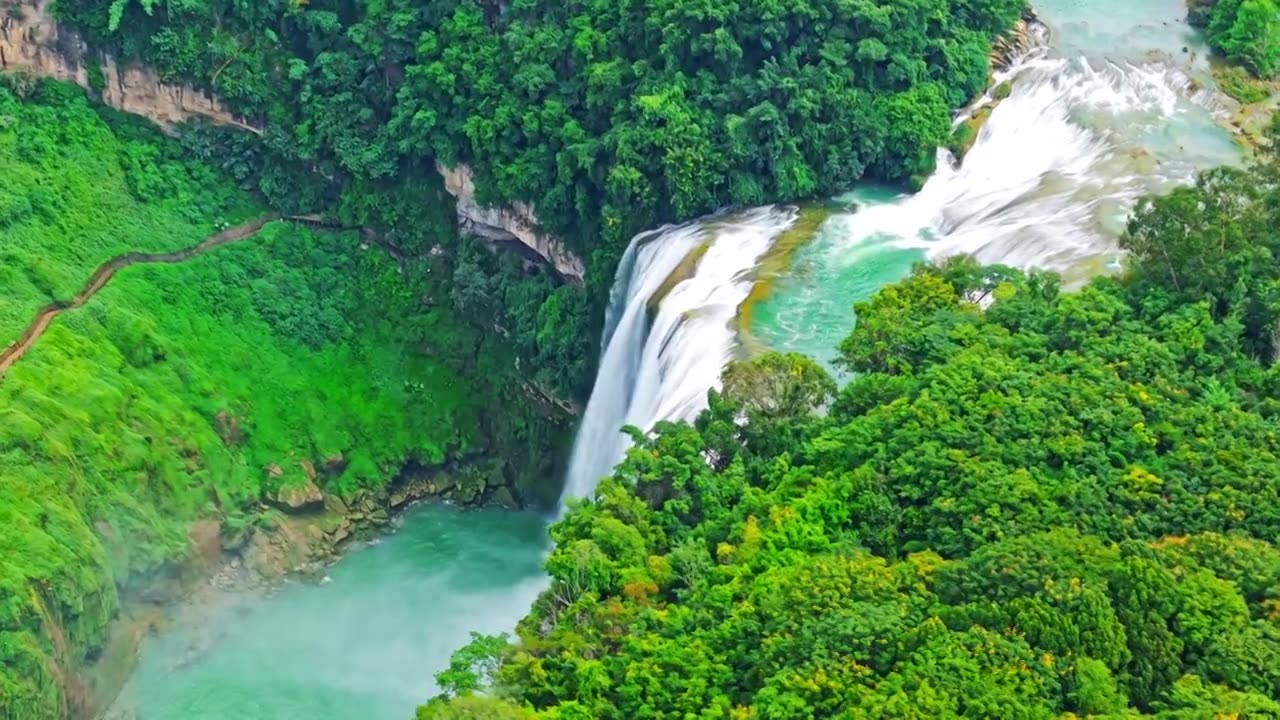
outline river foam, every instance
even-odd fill
[[[1177,141],[1169,119],[1196,109],[1185,73],[1171,67],[1036,56],[1021,61],[1009,72],[1013,92],[996,106],[961,164],[945,151],[939,152],[939,169],[919,192],[884,205],[861,208],[842,246],[859,245],[873,235],[893,235],[901,247],[920,248],[931,260],[968,253],[983,262],[1067,270],[1088,259],[1114,253],[1123,220],[1141,195],[1190,181],[1203,163],[1184,153],[1169,153],[1164,146]]]

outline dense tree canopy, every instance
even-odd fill
[[[472,167],[481,201],[531,203],[544,229],[558,234],[592,263],[593,307],[602,307],[614,264],[632,234],[665,221],[681,220],[728,205],[754,204],[834,193],[865,175],[896,182],[916,182],[932,169],[936,150],[950,135],[949,113],[984,88],[992,37],[1011,28],[1026,0],[402,0],[58,0],[56,14],[81,29],[97,45],[146,62],[170,80],[190,80],[213,91],[266,128],[261,144],[251,152],[243,138],[204,137],[200,147],[258,185],[277,206],[319,208],[341,194],[398,193],[397,185],[431,183],[435,162]],[[566,297],[546,295],[538,315],[564,337],[593,337],[589,313],[568,312]],[[364,219],[395,225],[394,216],[373,213]],[[536,353],[544,358],[564,355],[550,346]],[[331,182],[297,182],[305,174]]]
[[[1273,0],[1192,0],[1189,4],[1191,22],[1204,28],[1210,45],[1232,61],[1242,63],[1255,73],[1263,77],[1272,77],[1280,73],[1280,4]]]
[[[158,67],[164,76],[206,84],[242,111],[265,117],[279,149],[331,164],[357,177],[378,178],[402,172],[404,157],[431,157],[474,166],[489,199],[533,201],[550,228],[586,239],[580,224],[639,217],[628,226],[697,214],[728,203],[747,204],[833,192],[868,172],[884,179],[904,181],[931,170],[934,152],[949,131],[948,112],[973,96],[986,83],[988,50],[993,36],[1010,28],[1025,1],[919,0],[732,0],[725,2],[658,0],[490,3],[482,0],[319,0],[311,2],[61,0],[57,11],[106,44]]]
[[[664,718],[1111,717],[1272,717],[1280,715],[1280,390],[1275,293],[1280,277],[1280,177],[1271,161],[1255,169],[1210,171],[1193,187],[1141,203],[1124,241],[1133,261],[1127,277],[1096,280],[1077,293],[1061,293],[1057,276],[956,260],[924,267],[856,307],[857,324],[839,351],[854,378],[836,393],[819,368],[797,356],[770,355],[728,367],[724,387],[694,424],[662,424],[635,444],[613,475],[551,530],[557,546],[547,563],[553,583],[521,623],[516,645],[479,636],[439,678],[447,694],[420,709],[422,719],[467,718],[481,706],[518,718]]]

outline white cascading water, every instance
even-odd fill
[[[1039,46],[995,79],[1012,81],[1012,93],[995,107],[961,164],[947,150],[939,150],[938,169],[919,192],[892,203],[864,207],[846,219],[847,233],[835,251],[836,255],[876,238],[892,238],[896,246],[923,249],[931,260],[966,253],[983,262],[1069,271],[1097,258],[1116,254],[1114,243],[1132,206],[1141,195],[1190,181],[1198,169],[1230,158],[1201,159],[1185,149],[1194,139],[1179,137],[1170,119],[1195,105],[1212,106],[1211,93],[1190,93],[1191,81],[1180,69],[1163,63],[1137,64],[1049,56],[1048,45]]]
[[[795,221],[795,209],[770,206],[646,232],[634,237],[619,267],[608,314],[599,372],[574,445],[562,499],[589,497],[600,478],[608,474],[625,453],[630,441],[620,430],[629,424],[646,431],[662,420],[691,419],[705,407],[707,390],[718,385],[721,369],[733,354],[737,342],[731,323],[753,284],[749,274],[779,234]],[[706,244],[706,249],[691,275],[670,288],[650,321],[650,300],[690,255]]]
[[[1189,181],[1198,169],[1235,160],[1220,147],[1199,148],[1184,125],[1170,120],[1181,112],[1215,110],[1213,94],[1195,90],[1187,74],[1168,62],[1135,63],[1095,59],[1053,57],[1044,27],[1035,27],[1036,47],[995,78],[994,85],[1011,80],[1012,92],[994,108],[962,163],[940,149],[938,169],[919,192],[885,203],[870,203],[828,220],[840,238],[826,249],[825,262],[846,267],[887,246],[921,249],[932,260],[968,253],[982,262],[1059,270],[1071,281],[1102,271],[1100,258],[1115,257],[1115,241],[1132,206],[1139,196]],[[705,406],[706,389],[713,387],[737,343],[729,322],[750,288],[748,274],[776,236],[794,221],[794,212],[769,206],[726,218],[711,218],[641,234],[633,240],[619,268],[607,320],[600,371],[574,447],[563,499],[586,497],[624,455],[629,439],[618,430],[628,424],[647,430],[663,419],[690,419]],[[714,242],[692,276],[670,291],[650,327],[647,302],[684,258],[706,241]],[[994,89],[956,122],[992,100]]]

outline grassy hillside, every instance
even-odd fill
[[[0,221],[0,284],[6,301],[0,306],[0,337],[16,336],[38,306],[52,299],[71,297],[95,266],[113,256],[130,251],[154,252],[180,249],[213,232],[217,222],[231,222],[261,212],[261,207],[206,166],[176,162],[176,146],[155,142],[155,131],[139,119],[120,114],[109,126],[85,104],[82,92],[74,86],[51,83],[34,84],[10,78],[0,96]],[[18,94],[29,94],[31,102],[20,102]]]
[[[408,459],[431,465],[459,453],[512,443],[538,427],[506,388],[510,362],[500,345],[490,345],[435,298],[448,298],[447,269],[413,261],[403,268],[376,247],[366,249],[356,233],[319,233],[276,222],[255,237],[179,264],[126,267],[84,307],[63,314],[0,383],[0,644],[0,717],[51,718],[67,711],[66,680],[101,645],[126,583],[187,553],[189,521],[212,515],[231,528],[251,522],[260,499],[304,477],[306,460],[319,469],[326,491],[340,493],[385,483]],[[179,160],[177,146],[143,125],[113,116],[107,121],[72,87],[40,82],[21,99],[12,87],[0,87],[0,241],[0,344],[15,339],[38,306],[72,296],[97,264],[122,251],[175,249],[194,245],[221,224],[261,213],[253,200],[207,166]],[[504,406],[500,422],[484,410]]]

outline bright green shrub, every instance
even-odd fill
[[[1233,61],[1241,62],[1262,77],[1273,77],[1280,71],[1280,5],[1274,0],[1216,0],[1207,16],[1206,34],[1211,45]]]

